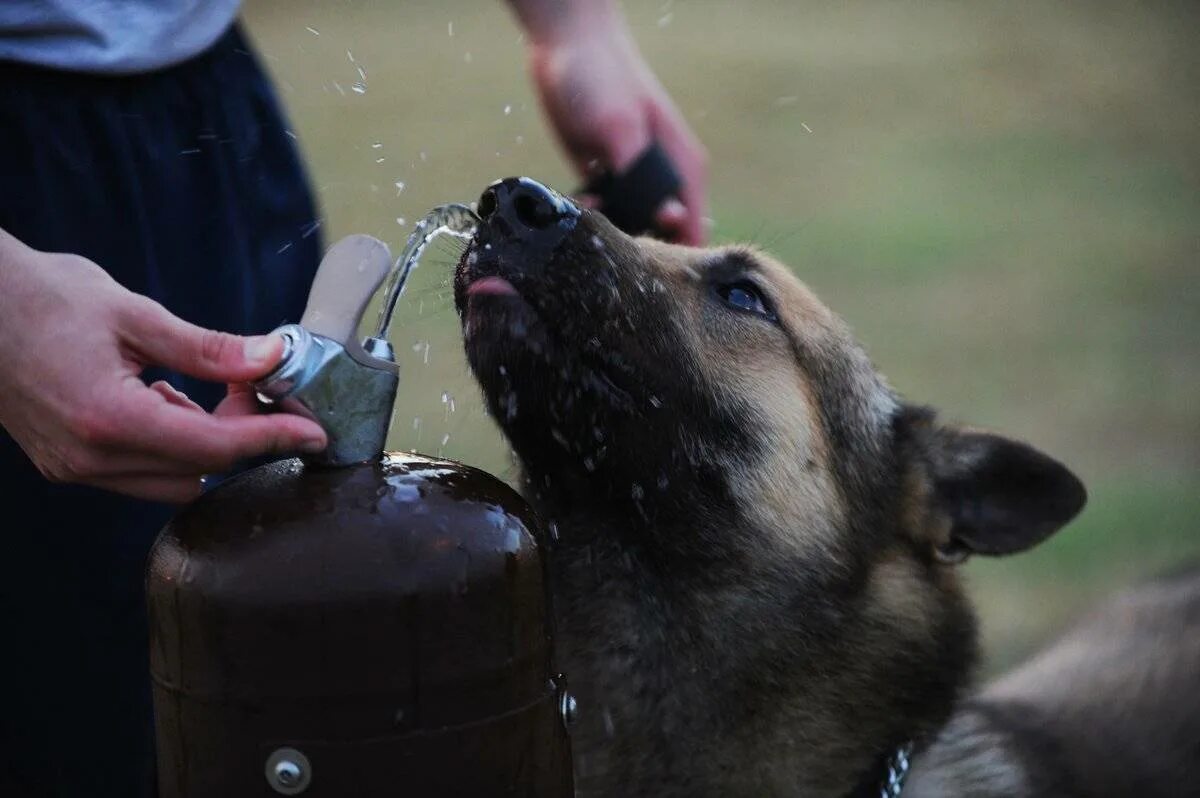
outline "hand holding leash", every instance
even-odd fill
[[[707,154],[678,110],[643,59],[614,3],[598,2],[564,4],[560,14],[539,16],[530,9],[519,9],[530,35],[529,56],[531,73],[547,116],[579,173],[600,184],[600,210],[640,231],[652,229],[664,238],[692,245],[702,245],[707,237]],[[651,208],[650,198],[664,200]]]

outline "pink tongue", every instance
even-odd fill
[[[516,295],[517,293],[515,289],[510,282],[500,277],[494,276],[488,276],[475,281],[468,286],[467,293],[469,296],[480,295]]]

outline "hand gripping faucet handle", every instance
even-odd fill
[[[372,460],[383,451],[398,382],[398,370],[388,341],[368,338],[366,350],[356,335],[361,318],[370,300],[392,265],[386,244],[367,235],[352,235],[332,245],[318,268],[300,325],[288,324],[275,330],[285,338],[285,354],[276,370],[254,384],[261,398],[291,412],[314,419],[325,429],[329,442],[326,452],[306,459],[316,464],[340,466]]]

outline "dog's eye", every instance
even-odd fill
[[[725,304],[738,310],[757,314],[774,321],[776,316],[770,309],[759,288],[747,279],[734,282],[715,285],[715,290],[717,294]]]

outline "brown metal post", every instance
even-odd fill
[[[148,588],[161,798],[232,798],[285,795],[327,798],[390,796],[572,796],[570,743],[564,722],[567,688],[554,669],[545,568],[533,513],[514,491],[484,472],[459,464],[413,456],[386,455],[379,463],[335,469],[312,468],[293,460],[264,466],[225,483],[182,511],[162,533],[150,557]]]

